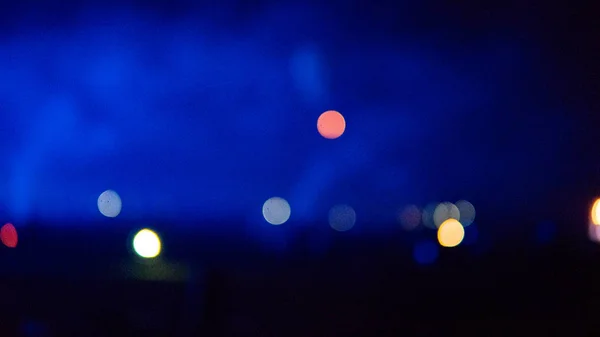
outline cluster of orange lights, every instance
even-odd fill
[[[451,248],[460,245],[465,237],[465,228],[473,224],[475,217],[475,207],[469,202],[465,200],[460,200],[455,203],[447,202],[437,203],[433,203],[421,209],[415,205],[409,205],[402,210],[398,215],[398,219],[404,229],[411,232],[422,224],[425,228],[436,230],[439,244],[443,247]]]

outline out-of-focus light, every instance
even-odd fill
[[[445,202],[437,205],[434,211],[433,216],[433,220],[436,227],[438,227],[445,221],[449,219],[454,219],[458,220],[460,217],[460,212],[457,206],[449,202]]]
[[[594,225],[591,221],[588,225],[588,235],[590,240],[597,243],[600,243],[600,226],[596,225]]]
[[[97,205],[98,203],[98,208],[101,214],[107,217],[113,218],[119,215],[121,211],[122,207],[122,202],[120,197],[115,191],[111,190],[107,190],[102,193],[98,198]]]
[[[600,198],[596,199],[591,209],[590,217],[590,221],[595,225],[600,225]]]
[[[288,221],[290,217],[291,213],[291,209],[289,203],[285,199],[278,197],[272,197],[266,201],[263,205],[262,210],[263,216],[267,222],[273,225],[280,225]]]
[[[136,253],[140,256],[144,258],[155,258],[160,254],[162,245],[159,236],[153,231],[149,229],[142,229],[134,236],[133,243],[133,247]]]
[[[319,134],[325,138],[330,139],[334,139],[338,138],[345,132],[346,124],[345,120],[342,114],[336,111],[330,110],[321,114],[317,122],[317,127]]]
[[[413,205],[409,205],[402,210],[399,215],[399,220],[401,224],[404,229],[409,231],[415,229],[419,224],[421,220],[421,212],[417,206]]]
[[[465,234],[465,229],[458,220],[454,219],[448,219],[441,224],[438,230],[438,240],[441,246],[446,247],[453,247],[457,246],[461,243],[464,238]]]
[[[16,229],[11,223],[6,223],[8,224],[3,225],[1,229],[0,230],[0,239],[4,245],[10,248],[14,248],[17,246],[18,240],[18,235]]]
[[[437,204],[435,203],[430,203],[423,209],[422,213],[422,217],[423,225],[428,228],[433,229],[437,229],[437,227],[434,221],[434,214]]]
[[[434,263],[437,260],[439,252],[438,251],[438,246],[434,242],[426,240],[428,241],[423,241],[416,243],[413,249],[413,257],[418,264],[426,265]]]
[[[347,205],[339,205],[333,207],[329,212],[329,224],[334,230],[342,232],[347,231],[354,227],[356,220],[356,214],[353,208]]]
[[[475,212],[475,208],[469,201],[463,200],[461,200],[456,202],[456,207],[458,208],[460,217],[458,219],[464,227],[466,227],[470,225],[475,220],[476,210]]]

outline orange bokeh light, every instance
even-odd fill
[[[319,134],[325,138],[330,139],[335,139],[341,136],[344,132],[346,127],[346,123],[344,117],[337,111],[330,110],[321,114],[317,122],[317,127]]]
[[[459,245],[463,241],[465,234],[464,228],[460,222],[455,219],[451,218],[444,221],[440,226],[438,230],[438,240],[441,246],[446,247],[455,247]]]
[[[600,198],[596,199],[592,207],[590,214],[590,219],[593,224],[598,226],[599,224],[600,226]]]
[[[17,232],[15,228],[12,224],[8,223],[7,222],[0,230],[0,239],[4,245],[10,248],[15,248],[17,245],[18,241],[18,237]]]

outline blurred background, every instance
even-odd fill
[[[325,2],[289,1],[246,2],[150,1],[48,3],[33,1],[0,4],[0,207],[0,336],[258,336],[501,335],[524,331],[546,335],[594,335],[600,328],[594,314],[600,304],[598,263],[600,230],[598,135],[599,34],[593,8],[572,4],[536,4],[527,1]]]

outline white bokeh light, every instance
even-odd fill
[[[460,212],[457,206],[449,202],[444,202],[439,204],[438,204],[434,211],[433,216],[433,220],[436,227],[440,227],[441,224],[445,221],[452,218],[458,220],[460,217]]]
[[[459,211],[460,217],[460,219],[458,219],[464,227],[468,226],[474,222],[476,213],[475,208],[469,201],[463,200],[459,200],[461,201],[457,201],[455,205],[456,205]]]
[[[342,232],[347,231],[354,227],[356,220],[356,214],[353,208],[347,205],[337,205],[332,208],[329,212],[329,224],[334,230]]]
[[[159,255],[161,250],[161,243],[160,239],[156,233],[151,230],[147,229],[141,229],[135,236],[133,240],[133,247],[136,253],[140,256],[144,258],[153,258]]]
[[[115,191],[111,190],[107,190],[102,193],[98,198],[97,202],[98,208],[101,214],[107,217],[113,218],[119,215],[121,211],[122,207],[122,202],[120,197]]]
[[[263,216],[267,222],[273,225],[279,225],[283,224],[289,220],[291,213],[291,209],[289,203],[285,199],[278,197],[272,197],[266,201],[263,205],[262,210]]]

